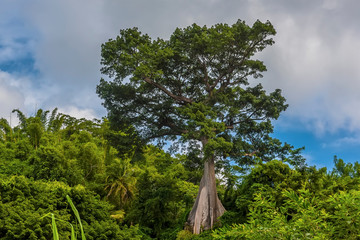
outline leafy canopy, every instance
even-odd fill
[[[173,140],[180,139],[191,142],[202,141],[206,157],[215,153],[229,155],[240,158],[256,155],[268,160],[278,156],[284,159],[292,147],[268,136],[274,130],[270,121],[278,118],[280,113],[286,109],[285,99],[278,89],[268,95],[260,84],[255,86],[248,83],[250,79],[261,77],[266,68],[263,62],[252,58],[257,53],[275,42],[271,37],[276,33],[271,23],[256,21],[251,27],[239,20],[234,25],[218,24],[211,27],[192,25],[184,29],[177,28],[168,40],[159,39],[153,40],[147,35],[142,33],[136,28],[121,30],[120,35],[102,45],[102,73],[108,75],[113,81],[101,80],[96,91],[104,101],[104,106],[109,110],[109,118],[113,125],[118,127],[132,125],[144,140],[156,139]]]

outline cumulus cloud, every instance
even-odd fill
[[[17,91],[25,106],[38,105],[44,108],[56,107],[63,108],[67,112],[92,117],[104,116],[105,111],[100,105],[101,100],[96,95],[95,88],[100,78],[100,45],[110,38],[114,38],[122,28],[136,27],[153,37],[167,38],[178,27],[185,27],[193,23],[211,25],[221,22],[232,24],[239,18],[251,24],[258,19],[263,21],[270,20],[278,32],[275,38],[276,44],[257,56],[269,67],[262,81],[266,88],[270,90],[277,88],[283,89],[283,93],[288,100],[290,107],[284,116],[289,127],[299,127],[288,123],[296,121],[319,135],[344,129],[348,131],[360,131],[360,113],[356,110],[360,103],[359,86],[360,70],[358,66],[360,53],[360,32],[357,24],[360,20],[358,12],[360,2],[353,0],[308,0],[300,1],[278,0],[236,0],[222,1],[218,0],[174,1],[157,0],[151,1],[105,1],[87,0],[73,1],[69,0],[55,1],[36,0],[32,1],[16,1],[5,0],[6,6],[0,10],[0,26],[7,26],[0,29],[0,40],[0,63],[16,58],[21,58],[22,53],[30,54],[34,61],[34,69],[40,73],[35,77],[31,77],[31,91]],[[8,85],[1,88],[9,93],[15,90]],[[28,39],[24,43],[15,39]]]
[[[97,118],[97,116],[93,109],[81,109],[74,106],[65,106],[58,109],[58,112],[69,115],[78,119],[83,118],[90,120]]]
[[[20,109],[24,107],[25,98],[21,90],[21,86],[20,86],[23,81],[22,79],[17,79],[9,74],[5,72],[0,71],[0,117],[7,119],[10,123],[10,117],[12,110],[16,108],[20,108]]]
[[[360,144],[360,135],[359,133],[355,133],[355,134],[343,137],[336,138],[334,139],[330,139],[329,141],[325,142],[322,143],[321,146],[323,149],[330,149],[332,150],[337,149],[335,150],[344,149],[354,149],[354,147],[358,147]]]
[[[301,9],[288,8],[289,11],[281,11],[278,15],[268,14],[278,32],[275,46],[268,49],[262,55],[269,70],[265,75],[264,84],[268,89],[281,88],[290,106],[285,116],[297,122],[302,122],[308,129],[321,135],[327,132],[333,133],[340,130],[355,131],[360,131],[360,115],[356,109],[360,104],[360,98],[358,92],[360,81],[360,70],[357,65],[359,61],[359,32],[357,27],[343,20],[344,16],[348,19],[359,19],[358,15],[354,15],[350,9],[354,7],[354,0],[351,5],[347,5],[348,1],[313,1],[316,5],[311,8]]]
[[[93,107],[99,116],[105,113],[95,92],[96,85],[100,78],[100,45],[108,39],[106,26],[109,25],[101,18],[107,14],[102,11],[102,3],[98,1],[56,1],[52,2],[35,0],[31,2],[25,1],[13,2],[15,1],[6,1],[5,7],[0,10],[0,56],[0,69],[18,76],[25,76],[32,82],[28,89],[23,91],[26,110],[32,110],[37,107],[46,108],[67,106],[71,105],[83,108]],[[30,60],[32,65],[31,72],[24,72],[23,68],[28,66]]]

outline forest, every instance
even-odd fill
[[[334,156],[334,169],[318,168],[307,164],[300,152],[305,148],[296,148],[273,137],[273,123],[288,106],[280,90],[267,93],[261,85],[251,83],[259,80],[267,69],[262,61],[253,59],[254,55],[274,43],[272,37],[277,33],[270,22],[256,22],[250,27],[240,20],[233,25],[219,24],[209,27],[194,24],[186,28],[175,30],[168,40],[152,39],[135,28],[121,30],[120,35],[101,45],[102,73],[109,78],[100,80],[96,90],[108,112],[102,119],[81,119],[59,112],[57,108],[50,110],[38,109],[32,116],[26,116],[20,108],[12,111],[20,123],[14,127],[5,117],[0,119],[0,239],[94,239],[98,240],[115,239],[296,239],[360,239],[360,223],[360,163],[347,163]]]

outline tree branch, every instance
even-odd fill
[[[154,86],[159,89],[172,98],[177,101],[181,104],[186,104],[194,102],[192,101],[193,100],[182,96],[179,96],[174,94],[170,91],[161,85],[155,82],[151,79],[148,77],[144,77],[144,81]]]
[[[229,67],[227,71],[222,74],[218,77],[213,85],[211,85],[211,90],[213,90],[215,88],[222,78],[229,74],[231,74],[236,68],[237,67],[242,65],[246,59],[250,57],[250,55],[254,50],[254,49],[261,40],[260,40],[253,42],[249,47],[245,53],[246,54],[243,54],[238,64],[234,64],[233,66]],[[232,83],[230,81],[226,81],[226,83],[222,83],[220,89],[221,89],[220,91],[230,85],[234,85],[240,82],[240,80]],[[240,78],[241,79],[243,79],[249,75],[249,73]],[[236,60],[236,57],[235,58]]]

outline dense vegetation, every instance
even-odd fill
[[[65,199],[67,194],[72,198],[84,222],[84,226],[88,239],[121,239],[127,236],[137,239],[147,235],[158,236],[166,229],[176,226],[179,220],[185,216],[187,209],[192,203],[197,186],[187,180],[196,177],[197,169],[192,170],[193,175],[184,167],[185,157],[172,157],[159,149],[150,145],[137,147],[133,137],[123,132],[110,130],[108,121],[91,121],[60,114],[55,110],[49,115],[48,111],[39,110],[36,115],[28,118],[19,110],[13,110],[19,115],[20,125],[12,129],[5,119],[1,119],[0,157],[1,161],[0,172],[2,177],[1,188],[1,219],[0,230],[5,239],[50,239],[51,230],[48,219],[41,217],[51,212],[61,219],[75,221],[70,216],[71,211]],[[61,234],[68,236],[71,230],[60,226]]]
[[[51,212],[59,219],[58,228],[61,238],[66,240],[70,235],[69,221],[76,227],[76,220],[66,200],[66,195],[70,196],[79,211],[84,227],[87,239],[267,239],[357,239],[359,234],[360,164],[346,164],[340,159],[335,158],[335,168],[331,171],[304,166],[292,167],[279,160],[264,162],[259,159],[247,174],[236,173],[236,166],[221,169],[221,181],[218,181],[219,197],[227,210],[215,230],[193,235],[183,229],[185,221],[195,199],[198,189],[197,184],[201,176],[201,165],[196,165],[191,156],[183,155],[173,156],[152,145],[139,146],[135,137],[128,133],[110,130],[108,120],[94,121],[79,119],[57,113],[56,109],[51,113],[39,110],[35,116],[26,118],[19,110],[15,110],[21,120],[19,126],[11,128],[5,119],[1,119],[0,156],[0,239],[52,239],[51,220],[45,216]]]
[[[358,239],[360,235],[360,204],[360,163],[348,164],[335,157],[333,170],[307,166],[300,150],[271,137],[273,130],[272,122],[287,107],[279,89],[268,95],[260,85],[245,88],[248,76],[259,77],[266,69],[262,62],[249,59],[256,52],[273,43],[267,36],[276,34],[270,23],[256,23],[250,28],[240,21],[231,27],[221,24],[211,28],[194,26],[176,30],[170,41],[152,40],[135,29],[121,31],[122,36],[103,45],[104,73],[117,76],[113,82],[102,80],[97,90],[109,111],[109,119],[95,120],[78,119],[58,112],[39,110],[32,116],[27,116],[17,109],[12,112],[20,119],[18,126],[11,126],[6,119],[0,119],[0,239],[53,239],[51,214],[55,217],[60,239],[69,239],[71,234],[70,224],[74,226],[79,238],[80,226],[67,196],[72,200],[80,216],[86,239],[308,239]],[[185,222],[198,218],[201,211],[205,217],[196,225],[198,229],[186,227]],[[212,197],[201,198],[201,188],[211,188]],[[220,219],[213,219],[213,206],[223,209]],[[182,74],[181,80],[190,82],[192,87],[175,83],[176,76]],[[200,53],[202,61],[210,60],[210,66],[196,60]],[[213,171],[205,181],[203,173],[209,172],[210,164]],[[204,89],[201,77],[208,70]],[[242,44],[230,47],[236,38]],[[176,147],[184,144],[186,152]],[[204,207],[207,200],[215,204]],[[211,55],[223,57],[215,61]],[[160,136],[160,141],[148,141]],[[172,140],[173,146],[168,142],[161,140]]]

